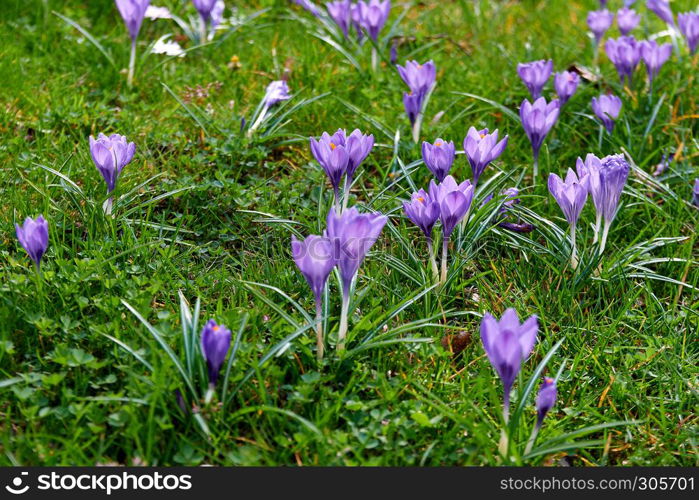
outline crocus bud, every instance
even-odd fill
[[[563,72],[555,74],[554,81],[554,86],[560,102],[562,107],[576,92],[580,79],[578,74],[574,72],[563,71]]]
[[[547,104],[545,98],[541,97],[532,104],[525,98],[520,107],[520,117],[522,125],[531,143],[534,159],[538,158],[539,152],[544,140],[551,129],[556,122],[560,111],[559,101],[556,99]]]
[[[485,351],[491,364],[500,377],[504,388],[504,412],[507,418],[509,410],[510,393],[515,380],[521,368],[522,363],[531,353],[536,342],[538,327],[538,320],[536,316],[532,316],[522,323],[520,323],[516,310],[511,308],[506,310],[499,321],[489,313],[484,314],[480,327],[481,340]]]
[[[572,226],[576,225],[578,219],[586,201],[588,192],[588,178],[586,174],[581,178],[578,177],[575,171],[569,168],[564,182],[556,173],[551,173],[548,180],[548,189],[555,199],[563,212],[568,223]]]
[[[606,32],[611,26],[613,22],[614,16],[611,12],[606,9],[597,11],[593,11],[588,14],[587,21],[588,26],[594,35],[596,43],[598,44]]]
[[[378,41],[378,34],[384,26],[388,18],[390,12],[391,6],[390,0],[369,0],[356,2],[359,7],[359,17],[361,26],[374,41]]]
[[[656,41],[652,40],[653,41],[644,41],[640,42],[639,46],[641,57],[646,67],[649,79],[652,85],[653,79],[657,76],[663,64],[670,58],[672,51],[672,45],[669,43],[658,45]]]
[[[550,77],[553,69],[553,60],[539,60],[534,62],[520,63],[517,66],[517,72],[520,77],[530,92],[532,99],[538,99],[541,95],[542,89]]]
[[[621,99],[615,95],[609,94],[610,95],[604,94],[600,96],[592,98],[591,103],[592,109],[595,114],[602,122],[602,123],[610,134],[613,130],[615,120],[618,118],[622,105]]]
[[[26,218],[23,225],[15,224],[17,238],[22,246],[35,264],[39,271],[41,259],[46,251],[48,244],[48,223],[40,214],[36,219]]]
[[[449,172],[455,158],[455,149],[453,141],[447,142],[439,138],[432,144],[425,141],[422,144],[422,157],[425,164],[434,175],[440,183]]]
[[[329,2],[325,4],[329,15],[342,31],[346,39],[348,35],[349,24],[351,20],[350,14],[351,4],[350,0],[336,0],[338,1]]]
[[[693,12],[678,14],[678,23],[680,31],[684,36],[691,53],[694,54],[699,44],[699,13]]]
[[[405,66],[396,65],[400,76],[412,92],[418,94],[420,93],[425,94],[432,88],[435,83],[436,77],[436,68],[434,62],[431,60],[423,64],[413,61],[406,61]]]
[[[122,18],[127,28],[132,41],[135,41],[138,35],[146,10],[150,4],[150,0],[115,0],[116,5]]]
[[[96,141],[91,135],[89,139],[91,156],[96,167],[102,175],[107,186],[107,192],[110,193],[115,189],[118,177],[125,166],[132,161],[135,151],[135,144],[127,141],[126,137],[118,134],[112,134],[110,137],[100,133]]]
[[[329,275],[336,263],[331,242],[326,236],[309,235],[305,240],[301,241],[297,240],[295,236],[292,236],[292,253],[294,261],[305,278],[309,285],[314,295],[316,302],[320,303],[323,290]]]
[[[356,129],[346,138],[345,145],[348,156],[348,160],[346,172],[349,184],[351,182],[357,169],[370,153],[374,145],[374,136],[371,134],[364,134],[358,129]]]
[[[474,186],[467,180],[458,185],[452,176],[448,175],[441,183],[437,184],[433,181],[430,182],[429,191],[430,197],[439,204],[440,210],[440,217],[444,238],[448,239],[454,229],[457,225],[469,211],[473,199],[474,191]]]
[[[543,381],[536,399],[537,419],[537,427],[541,426],[544,419],[547,414],[555,404],[557,395],[556,387],[556,383],[554,379],[546,376]]]
[[[231,331],[223,325],[218,325],[212,318],[206,324],[202,330],[201,335],[201,345],[202,353],[207,363],[210,386],[215,386],[222,365],[224,361],[231,343]]]
[[[481,175],[487,166],[501,155],[507,146],[508,135],[498,142],[498,129],[490,134],[488,129],[477,131],[474,127],[470,127],[464,140],[463,144],[465,153],[469,162],[472,172],[474,185],[476,185]]]
[[[406,113],[409,119],[412,127],[416,121],[422,109],[422,105],[424,97],[422,94],[418,94],[411,92],[406,92],[403,96],[403,100]]]

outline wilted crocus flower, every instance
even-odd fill
[[[621,194],[629,173],[630,167],[621,154],[608,156],[600,160],[594,155],[588,154],[584,162],[579,158],[576,165],[578,175],[588,174],[588,189],[594,204],[597,216],[596,221],[594,242],[598,241],[602,218],[605,223],[600,246],[600,253],[602,253],[606,245],[608,231],[616,215]]]
[[[614,19],[614,15],[606,9],[596,11],[592,11],[588,14],[587,21],[588,26],[594,35],[596,44],[599,44],[606,31],[611,27]]]
[[[335,199],[335,206],[338,212],[340,212],[340,196],[339,192],[342,176],[345,174],[349,160],[349,156],[345,147],[345,132],[341,129],[331,136],[325,131],[319,140],[312,137],[310,139],[310,148],[315,158],[325,171],[333,188]]]
[[[624,36],[617,39],[608,39],[605,45],[605,49],[608,57],[614,64],[622,84],[624,83],[626,77],[630,86],[632,82],[632,76],[639,62],[641,56],[638,44],[633,36]]]
[[[450,235],[458,224],[469,212],[473,198],[474,192],[474,186],[467,180],[458,185],[452,176],[448,175],[441,183],[437,184],[432,180],[429,187],[430,198],[438,203],[440,208],[440,218],[442,225],[442,254],[440,282],[445,283],[447,276],[447,260],[448,246]]]
[[[560,105],[563,106],[576,92],[580,79],[578,73],[566,71],[555,74],[554,81],[554,86],[559,99]]]
[[[403,206],[406,216],[422,231],[426,238],[429,256],[435,281],[438,277],[438,271],[433,246],[433,240],[432,236],[433,228],[440,215],[440,210],[439,203],[431,198],[422,188],[420,190],[412,194],[410,202],[404,202]]]
[[[510,393],[515,380],[523,362],[531,353],[536,342],[538,327],[538,319],[534,314],[521,324],[515,310],[511,308],[505,311],[499,322],[489,313],[484,314],[480,327],[481,340],[485,351],[491,364],[502,380],[504,390],[503,399],[503,413],[506,423],[509,419],[509,413]]]
[[[212,318],[206,324],[202,330],[201,335],[201,350],[207,364],[209,381],[209,388],[206,394],[205,400],[208,405],[213,395],[220,370],[227,354],[231,341],[231,331],[223,325],[218,325]]]
[[[571,253],[571,265],[574,270],[577,266],[578,262],[577,258],[576,239],[576,225],[587,198],[588,190],[588,176],[584,175],[579,178],[575,171],[569,168],[564,182],[556,173],[551,173],[548,180],[548,188],[550,192],[556,200],[570,226],[572,252]]]
[[[259,113],[247,133],[249,138],[265,119],[270,108],[283,101],[291,99],[291,96],[288,84],[284,79],[270,82],[266,88]]]
[[[674,21],[673,14],[670,7],[668,0],[648,0],[646,3],[646,7],[650,10],[654,12],[660,19],[669,24],[674,26]]]
[[[622,7],[617,13],[617,24],[620,31],[624,36],[634,29],[640,22],[640,15],[633,10],[626,7]]]
[[[413,61],[406,61],[405,66],[396,65],[400,76],[413,93],[421,93],[425,94],[431,90],[435,83],[436,77],[436,68],[434,62],[431,60],[423,64]]]
[[[107,186],[107,194],[111,193],[115,188],[117,183],[118,177],[125,166],[130,163],[135,153],[135,144],[127,141],[126,137],[119,134],[113,134],[109,136],[100,133],[96,141],[91,135],[89,139],[91,157],[96,167],[103,177]],[[110,196],[105,205],[105,211],[107,214],[111,213],[112,198]]]
[[[541,97],[532,104],[525,98],[520,107],[520,118],[524,129],[530,141],[532,148],[534,161],[533,168],[533,177],[535,183],[538,172],[538,160],[540,149],[544,140],[558,118],[560,107],[559,102],[556,98],[547,104],[545,98]]]
[[[614,126],[614,121],[618,118],[622,105],[621,99],[613,94],[604,94],[599,96],[599,98],[595,97],[592,98],[591,103],[592,109],[597,117],[602,121],[602,123],[610,134],[612,133]]]
[[[46,251],[48,244],[48,222],[44,219],[43,215],[39,215],[36,219],[26,218],[23,225],[15,224],[17,238],[22,246],[35,264],[37,272],[39,271],[41,259]]]
[[[425,164],[434,175],[440,183],[449,172],[455,158],[455,149],[453,141],[447,142],[439,138],[432,144],[426,141],[422,142],[422,157]]]
[[[130,60],[127,81],[127,85],[132,86],[133,78],[135,68],[136,50],[136,40],[147,9],[151,0],[115,0],[116,5],[126,25],[131,39],[131,45]]]
[[[678,23],[680,31],[684,36],[691,53],[693,54],[699,44],[699,13],[693,12],[688,12],[686,13],[682,13],[678,15]]]
[[[694,184],[693,191],[692,202],[695,206],[699,208],[699,178],[696,178]]]
[[[553,69],[553,60],[539,60],[526,63],[519,63],[517,66],[517,72],[522,81],[524,82],[534,100],[538,99],[541,95],[542,89],[550,77]]]
[[[326,236],[311,235],[301,242],[292,235],[292,255],[296,264],[308,283],[314,295],[316,310],[317,358],[322,360],[324,352],[324,345],[322,323],[322,295],[329,275],[336,263],[332,244]]]
[[[343,350],[347,331],[347,322],[351,285],[354,278],[361,264],[369,250],[377,240],[388,219],[383,215],[377,213],[365,214],[359,212],[354,206],[339,215],[331,208],[327,218],[327,236],[332,243],[342,282],[342,304],[341,317],[338,338],[338,350]]]
[[[390,0],[375,0],[361,1],[357,2],[359,8],[359,16],[361,26],[374,41],[378,41],[378,35],[381,30],[387,21],[391,6]]]
[[[515,205],[520,203],[522,201],[518,198],[519,194],[519,190],[515,187],[504,189],[500,194],[505,196],[505,199],[499,209],[498,212],[499,217],[495,221],[500,228],[519,233],[528,233],[534,230],[534,226],[518,218],[516,222],[509,220],[511,215],[511,208]],[[485,198],[481,204],[482,207],[492,200],[495,197],[491,194]]]
[[[479,178],[487,166],[501,155],[507,146],[508,135],[498,142],[498,137],[499,131],[497,130],[490,134],[488,129],[477,131],[474,127],[470,127],[464,140],[463,147],[472,171],[474,186],[478,183]]]
[[[669,58],[672,52],[672,45],[669,43],[658,45],[656,41],[652,40],[653,41],[644,41],[640,42],[640,53],[646,67],[651,88],[652,88],[653,79],[656,77],[662,66]]]
[[[347,37],[349,26],[351,19],[350,14],[351,4],[350,0],[336,0],[338,1],[330,2],[325,4],[329,15],[342,31],[345,37]]]

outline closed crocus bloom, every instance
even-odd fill
[[[678,14],[678,25],[681,32],[684,36],[691,53],[695,52],[699,43],[699,13],[693,12]]]
[[[548,412],[552,409],[555,404],[557,396],[556,383],[554,379],[549,377],[545,377],[539,391],[536,399],[537,419],[537,427],[541,427],[543,421]]]
[[[115,0],[115,2],[120,14],[124,21],[129,32],[131,38],[134,42],[138,36],[146,10],[150,4],[150,0]]]
[[[319,140],[312,137],[310,139],[310,148],[315,158],[322,167],[326,173],[335,193],[336,202],[339,202],[339,190],[341,183],[342,176],[345,174],[349,160],[345,145],[345,136],[343,130],[339,130],[331,136],[328,133],[324,132]]]
[[[624,7],[617,12],[617,24],[620,31],[623,35],[627,35],[631,31],[639,24],[640,20],[640,15],[633,10],[626,7]]]
[[[482,344],[490,362],[502,381],[504,389],[504,405],[503,412],[507,422],[509,414],[510,392],[523,362],[531,353],[536,342],[538,327],[538,320],[536,316],[531,316],[521,324],[515,310],[511,308],[506,310],[499,321],[489,313],[485,313],[481,322],[480,329]]]
[[[334,257],[332,244],[327,237],[315,235],[310,235],[304,240],[297,240],[295,236],[292,236],[292,254],[294,261],[305,278],[309,285],[314,295],[316,302],[320,302],[323,290],[329,275],[336,263]]]
[[[217,0],[191,0],[194,6],[202,18],[203,19],[208,22],[211,18],[213,9],[214,9]]]
[[[617,39],[608,39],[605,45],[605,50],[610,61],[614,64],[622,84],[624,83],[624,79],[628,78],[629,86],[632,81],[632,76],[640,60],[641,56],[639,46],[634,37],[630,36],[624,36]]]
[[[358,1],[359,8],[360,22],[362,27],[374,41],[378,41],[378,35],[381,30],[387,21],[391,6],[390,0],[371,0],[367,1]]]
[[[374,143],[374,136],[371,134],[364,134],[358,129],[356,129],[346,138],[345,145],[348,154],[347,177],[348,184],[350,185],[356,170],[359,166],[366,158],[372,150]]]
[[[541,97],[532,104],[525,98],[520,107],[520,118],[524,129],[531,143],[534,159],[534,171],[535,177],[537,172],[537,165],[539,153],[544,140],[551,129],[556,122],[559,114],[559,102],[556,98],[549,103],[546,102],[545,98]]]
[[[653,12],[662,20],[668,24],[674,25],[673,13],[672,12],[668,0],[648,0],[646,3],[646,7]]]
[[[135,151],[135,144],[127,141],[126,137],[118,134],[114,134],[109,136],[100,133],[96,140],[91,135],[89,139],[91,156],[95,165],[105,180],[107,187],[107,192],[110,193],[115,189],[118,177],[122,170],[133,158]]]
[[[672,52],[672,45],[669,43],[658,45],[656,41],[644,41],[640,42],[640,49],[641,57],[646,67],[649,79],[652,85],[653,79],[656,77],[662,66],[670,57]]]
[[[693,205],[694,205],[699,208],[699,178],[696,178],[694,184],[693,190],[692,201]]]
[[[555,199],[564,214],[567,221],[570,225],[574,226],[578,220],[587,198],[588,190],[587,184],[588,180],[587,174],[579,178],[575,171],[569,168],[564,182],[557,174],[551,173],[548,180],[548,189]]]
[[[43,215],[39,215],[36,219],[26,218],[23,225],[15,224],[16,234],[21,245],[35,264],[37,270],[39,270],[42,257],[46,251],[48,244],[48,222],[44,219]]]
[[[564,71],[563,72],[555,74],[554,81],[554,86],[559,99],[560,105],[563,106],[576,92],[580,79],[578,74],[574,72]]]
[[[542,89],[550,77],[553,69],[553,60],[540,60],[526,63],[519,63],[517,66],[517,70],[518,74],[527,87],[533,99],[538,99],[541,95]]]
[[[440,183],[449,172],[455,158],[455,149],[453,141],[445,142],[443,139],[439,138],[432,144],[426,141],[422,142],[422,158],[429,170],[432,172]]]
[[[287,82],[283,80],[277,80],[279,81],[274,81],[269,84],[266,89],[264,99],[264,107],[271,107],[281,102],[291,98]]]
[[[618,118],[622,105],[621,99],[615,95],[609,94],[604,94],[597,97],[593,97],[591,101],[592,110],[600,120],[610,134],[613,130],[615,120]]]
[[[608,156],[596,162],[588,154],[585,164],[589,170],[589,178],[588,187],[597,213],[595,243],[599,238],[599,232],[602,219],[604,219],[604,226],[601,237],[600,248],[600,254],[604,251],[609,230],[618,210],[619,201],[630,170],[629,164],[625,160],[622,154]]]
[[[342,31],[346,38],[348,35],[349,24],[351,20],[350,14],[351,4],[350,0],[336,0],[338,1],[330,2],[325,4],[329,15]]]
[[[423,233],[428,240],[431,241],[433,228],[440,215],[440,211],[439,204],[435,201],[422,188],[420,190],[412,194],[410,202],[404,202],[403,207],[406,215]]]
[[[209,382],[211,387],[215,386],[222,365],[224,361],[231,343],[231,331],[223,325],[218,325],[212,318],[206,324],[202,330],[201,335],[201,345],[202,353],[207,363],[208,370]]]
[[[415,124],[418,117],[420,115],[423,101],[423,95],[411,92],[407,92],[403,94],[403,100],[406,113],[409,119],[412,127]]]
[[[363,38],[364,34],[362,26],[361,9],[358,3],[353,3],[350,7],[350,16],[352,24],[356,32],[357,38],[360,42]]]
[[[592,11],[588,14],[587,21],[588,26],[594,35],[596,43],[599,43],[605,33],[611,26],[614,19],[614,15],[606,9],[596,11]]]
[[[431,60],[423,64],[421,64],[416,61],[407,61],[405,66],[396,65],[400,76],[413,93],[426,93],[432,89],[436,79],[436,68],[433,61]]]
[[[463,147],[471,168],[473,177],[473,184],[476,185],[481,175],[487,166],[501,155],[507,146],[508,135],[498,142],[498,137],[499,131],[497,130],[490,134],[488,129],[477,131],[474,127],[470,127],[464,140]]]

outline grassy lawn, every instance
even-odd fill
[[[134,86],[126,86],[130,38],[112,0],[5,0],[0,16],[0,465],[502,465],[698,465],[698,424],[699,244],[696,233],[699,211],[691,203],[698,158],[699,53],[691,55],[682,36],[650,89],[642,62],[631,85],[621,86],[614,66],[600,47],[598,69],[585,18],[597,0],[395,2],[380,38],[377,70],[371,70],[372,44],[333,38],[326,25],[292,2],[267,0],[228,2],[227,23],[207,45],[197,46],[172,19],[144,20],[139,37]],[[310,151],[308,138],[340,128],[374,134],[376,145],[355,176],[349,204],[388,216],[388,222],[358,272],[350,311],[347,351],[336,349],[340,309],[340,275],[331,274],[325,296],[326,357],[317,362],[313,294],[291,257],[291,238],[323,233],[334,195],[326,176]],[[478,184],[469,219],[452,234],[447,283],[433,284],[424,236],[404,215],[402,202],[433,179],[413,141],[402,98],[407,88],[389,59],[393,44],[398,62],[434,60],[437,82],[427,105],[420,140],[452,139],[459,151],[469,126],[509,135],[506,151],[487,168]],[[595,209],[588,199],[578,224],[579,267],[571,268],[568,224],[546,185],[549,172],[562,175],[588,154],[625,154],[631,169],[603,256],[592,243]],[[519,104],[530,95],[517,73],[517,63],[551,58],[556,72],[575,68],[583,74],[577,92],[563,107],[541,150],[538,178],[532,179],[532,151],[519,119]],[[514,383],[509,453],[500,454],[503,387],[484,350],[478,329],[484,312],[498,317],[515,307],[521,320],[535,314],[539,321],[538,341]],[[136,155],[119,176],[111,215],[105,215],[106,186],[90,155],[89,136],[120,133],[136,144]],[[205,402],[206,368],[197,347],[200,329],[210,317],[232,330],[233,343],[211,402]],[[14,224],[41,213],[49,222],[49,246],[38,275],[16,238]],[[557,378],[558,397],[530,453],[524,451],[536,418],[535,396],[543,375]],[[271,109],[272,117],[249,137],[246,131],[270,81],[286,79],[293,97]],[[520,201],[508,215],[535,226],[531,233],[515,233],[497,225],[499,192],[516,185]],[[591,110],[590,98],[610,91],[624,102],[612,134],[605,132]],[[640,23],[632,35],[670,42],[666,25],[639,0]],[[168,33],[187,51],[183,58],[148,53],[152,43]],[[190,1],[153,0],[185,19],[197,16]],[[472,176],[467,160],[459,153],[450,172],[460,182]],[[673,0],[674,14],[697,7],[693,0]],[[554,98],[553,76],[542,94]],[[604,38],[620,36],[615,24]],[[656,177],[658,163],[672,159]],[[622,0],[609,0],[613,12]],[[481,204],[492,193],[496,202]]]

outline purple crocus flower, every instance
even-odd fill
[[[291,0],[296,4],[300,6],[313,15],[319,18],[320,14],[320,10],[318,6],[310,0]]]
[[[231,340],[231,331],[223,325],[218,325],[212,318],[206,324],[202,330],[201,335],[201,350],[207,364],[210,388],[215,386],[220,371],[230,346]]]
[[[522,81],[524,82],[534,100],[538,99],[541,95],[542,89],[550,77],[553,69],[553,60],[539,60],[526,63],[519,63],[517,66],[517,72]]]
[[[348,156],[346,187],[348,190],[355,173],[360,164],[365,160],[373,148],[374,142],[374,136],[371,134],[363,134],[359,129],[355,129],[347,138],[345,144]]]
[[[653,12],[662,20],[666,23],[674,26],[674,21],[673,14],[670,7],[668,0],[647,0],[646,7]]]
[[[699,43],[699,13],[695,12],[689,12],[685,13],[678,14],[678,25],[681,32],[684,36],[691,53],[693,54],[696,50]]]
[[[638,44],[633,36],[624,36],[617,39],[608,39],[605,45],[605,49],[608,57],[614,65],[620,78],[622,84],[624,83],[624,79],[627,78],[630,86],[632,81],[632,76],[640,60],[641,55]]]
[[[353,3],[350,7],[350,16],[352,25],[356,32],[357,38],[360,42],[363,40],[364,34],[362,26],[361,10],[358,3]]]
[[[470,165],[473,177],[473,184],[476,185],[481,175],[487,166],[501,155],[507,146],[508,135],[498,142],[498,137],[499,131],[497,130],[490,134],[488,128],[478,131],[474,127],[470,127],[464,140],[463,144],[464,150]]]
[[[407,92],[403,94],[403,100],[406,113],[409,119],[412,127],[415,123],[422,110],[422,106],[424,97],[423,95],[411,92]]]
[[[618,117],[622,106],[622,102],[620,98],[612,94],[604,94],[597,97],[593,97],[591,101],[592,109],[597,117],[602,121],[602,123],[610,134],[612,133],[614,126],[614,122]]]
[[[555,404],[557,396],[556,383],[554,379],[549,377],[545,377],[539,391],[536,399],[537,419],[536,427],[540,428],[547,413],[552,409]]]
[[[598,44],[606,32],[611,26],[614,19],[614,15],[606,9],[596,11],[591,11],[587,17],[587,22],[588,26],[594,35],[596,44]]]
[[[217,0],[191,0],[194,6],[202,18],[205,22],[209,22],[211,18],[213,10]]]
[[[556,98],[547,104],[545,98],[540,97],[532,104],[526,99],[522,102],[519,112],[522,125],[530,141],[532,148],[534,160],[534,177],[536,177],[538,170],[538,160],[539,152],[545,138],[557,120],[560,109],[559,101]]]
[[[223,20],[223,16],[225,9],[225,4],[223,0],[217,0],[214,5],[214,7],[211,12],[211,21],[210,21],[212,33],[211,36],[213,38],[213,34],[216,28],[220,25]]]
[[[693,191],[692,202],[695,206],[699,208],[699,178],[696,178],[694,184]]]
[[[351,8],[351,4],[350,0],[336,0],[338,1],[330,2],[325,4],[329,15],[341,30],[347,39],[349,26],[351,20],[350,12]]]
[[[447,142],[439,138],[432,144],[426,141],[422,142],[422,157],[425,164],[434,175],[440,183],[449,172],[455,158],[455,149],[453,141]]]
[[[455,227],[467,213],[470,208],[473,199],[474,187],[469,180],[464,181],[458,185],[452,176],[448,175],[441,183],[437,184],[432,180],[429,187],[429,192],[431,199],[437,202],[440,207],[440,218],[444,235],[444,239],[448,239]]]
[[[264,106],[267,108],[271,107],[283,101],[291,99],[287,82],[284,80],[279,80],[277,81],[272,81],[266,88],[264,99]]]
[[[361,26],[374,41],[378,41],[378,35],[381,30],[387,21],[391,6],[390,0],[368,0],[368,1],[358,1],[360,22]]]
[[[42,257],[46,251],[48,244],[48,222],[44,219],[43,215],[39,215],[36,219],[26,218],[23,225],[15,224],[16,234],[21,245],[35,264],[37,271],[40,270],[40,264]]]
[[[412,92],[417,94],[422,93],[423,95],[429,92],[435,84],[436,76],[436,68],[434,62],[431,60],[423,64],[413,61],[406,61],[405,66],[396,65],[400,76]]]
[[[439,203],[431,198],[422,188],[420,190],[412,194],[410,202],[403,202],[404,211],[407,217],[423,232],[429,243],[432,241],[432,232],[435,224],[440,215],[440,210]]]
[[[150,0],[115,0],[115,2],[120,14],[124,21],[129,32],[130,37],[134,43],[138,36],[146,10],[150,4]]]
[[[515,309],[511,308],[505,311],[500,321],[488,313],[484,314],[480,327],[481,340],[485,351],[491,364],[502,380],[504,391],[503,413],[506,421],[509,417],[510,392],[523,362],[531,353],[536,342],[538,329],[538,320],[536,316],[531,316],[521,324]]]
[[[312,137],[310,139],[310,145],[311,151],[315,158],[325,171],[332,186],[335,194],[336,206],[339,206],[339,191],[342,177],[346,172],[349,161],[349,157],[345,145],[345,132],[341,129],[331,136],[325,131],[318,141]]]
[[[625,36],[631,31],[639,24],[640,20],[640,15],[633,10],[626,7],[622,7],[617,13],[617,24],[619,29],[621,33]]]
[[[135,151],[135,144],[132,142],[128,143],[126,137],[118,134],[113,134],[109,136],[100,133],[96,141],[91,135],[89,139],[90,149],[90,153],[94,163],[106,182],[108,195],[115,189],[118,177],[123,169],[133,158]]]
[[[571,240],[571,265],[574,270],[577,267],[576,226],[581,212],[587,199],[588,191],[588,176],[584,175],[579,178],[575,171],[569,168],[564,182],[556,173],[551,173],[548,180],[548,189],[557,202],[570,226]]]
[[[580,78],[578,73],[566,71],[555,74],[554,81],[554,86],[560,102],[562,107],[575,93],[579,84]]]
[[[652,40],[653,41],[643,41],[639,43],[640,49],[641,57],[646,67],[651,87],[654,78],[657,76],[662,66],[670,57],[672,53],[672,45],[669,43],[658,45],[656,41]]]
[[[334,256],[332,244],[326,236],[310,235],[304,240],[298,240],[292,234],[292,254],[294,261],[305,278],[313,293],[317,305],[321,303],[322,293],[329,275],[336,263]]]

